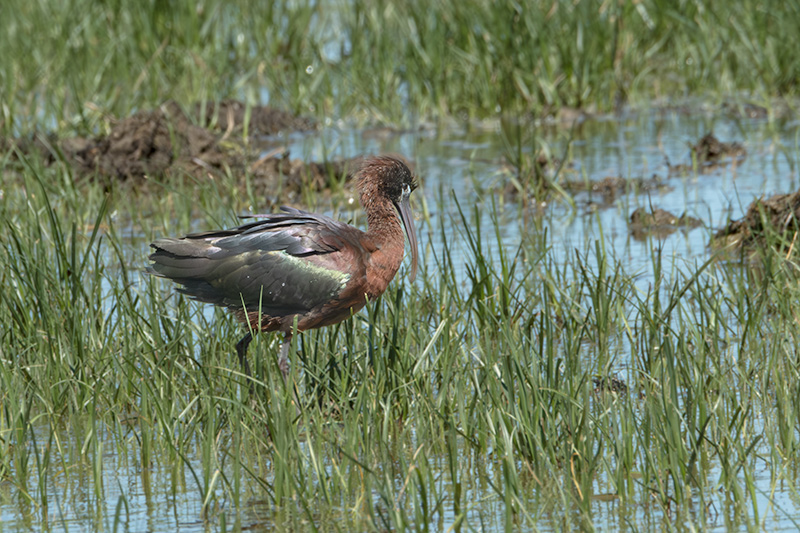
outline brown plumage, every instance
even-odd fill
[[[253,216],[256,220],[232,229],[192,234],[182,238],[161,238],[152,243],[150,273],[173,280],[183,286],[179,290],[197,300],[226,307],[241,321],[249,324],[248,333],[237,343],[237,354],[245,371],[249,375],[246,351],[252,339],[250,331],[280,331],[285,335],[278,364],[285,376],[288,372],[288,348],[293,332],[328,326],[346,319],[383,293],[401,265],[404,253],[404,230],[409,242],[412,258],[410,279],[414,281],[418,261],[416,236],[408,200],[416,184],[406,164],[396,157],[381,156],[367,159],[362,165],[355,178],[362,205],[367,215],[368,232],[324,216],[286,207],[279,213]]]

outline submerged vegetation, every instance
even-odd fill
[[[565,255],[555,250],[547,220],[519,198],[568,198],[576,184],[610,199],[663,189],[661,180],[613,176],[599,193],[587,177],[559,177],[570,150],[538,159],[539,139],[507,117],[529,113],[540,117],[566,106],[600,110],[688,93],[752,98],[764,104],[797,93],[796,3],[730,2],[431,2],[273,2],[111,2],[11,0],[0,9],[0,383],[0,528],[174,529],[291,528],[297,530],[428,530],[759,527],[778,522],[799,527],[797,478],[800,471],[800,300],[794,204],[753,203],[739,248],[729,239],[697,260],[674,257],[649,233],[641,237],[652,244],[647,271],[627,265],[601,237],[578,243]],[[227,97],[285,107],[327,125],[336,120],[405,124],[427,119],[503,117],[507,161],[516,169],[513,194],[475,193],[467,205],[445,190],[425,189],[426,161],[418,160],[422,189],[416,198],[424,260],[415,285],[399,276],[380,300],[343,324],[294,336],[289,382],[284,384],[277,366],[279,339],[262,334],[250,349],[255,383],[251,390],[232,349],[242,330],[226,312],[189,301],[167,284],[143,274],[149,243],[156,237],[236,224],[235,214],[270,203],[256,160],[232,166],[252,140],[251,108],[237,110],[236,129],[209,108]],[[159,125],[170,141],[162,154],[202,168],[143,169],[128,181],[97,180],[99,164],[78,170],[62,142],[80,135],[95,148],[126,118],[161,108],[166,101],[178,101],[193,122],[219,129],[210,139],[222,147],[213,165],[170,144],[183,135],[171,125]],[[345,170],[320,166],[320,187],[287,182],[307,206],[323,204],[361,227],[366,221],[346,195]],[[45,151],[24,149],[26,140],[47,145]],[[774,228],[773,211],[787,221]]]
[[[726,266],[711,259],[706,264],[682,264],[653,251],[654,279],[644,285],[599,242],[556,262],[545,229],[534,223],[519,246],[502,245],[496,216],[488,228],[479,213],[491,203],[471,209],[441,199],[436,212],[457,217],[457,233],[428,219],[427,262],[415,286],[400,280],[367,312],[338,326],[297,336],[289,387],[283,384],[276,363],[278,339],[259,338],[254,353],[256,386],[251,396],[231,348],[241,332],[231,317],[176,296],[170,287],[140,274],[150,237],[189,226],[199,206],[208,226],[230,217],[216,194],[180,184],[160,195],[138,195],[128,190],[75,190],[67,175],[29,163],[4,192],[0,359],[0,502],[16,505],[22,522],[57,526],[60,512],[74,517],[76,504],[90,507],[89,524],[132,524],[130,493],[165,499],[181,513],[239,527],[255,523],[342,530],[468,527],[590,527],[599,501],[619,502],[605,519],[621,524],[632,516],[645,526],[666,522],[748,524],[787,518],[759,487],[797,486],[800,364],[797,353],[798,286],[796,268],[766,246],[760,271]],[[196,492],[194,514],[176,503]]]

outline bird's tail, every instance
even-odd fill
[[[153,242],[151,246],[155,251],[148,257],[152,262],[145,270],[149,274],[170,279],[182,286],[181,291],[197,300],[218,305],[231,305],[237,302],[227,302],[223,294],[210,283],[216,276],[215,271],[219,265],[212,258],[213,247],[206,241],[202,240],[166,238],[162,238]]]

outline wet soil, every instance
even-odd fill
[[[624,380],[615,376],[610,376],[606,377],[593,377],[592,379],[595,393],[599,394],[606,393],[611,393],[624,394],[628,392],[628,387]]]
[[[654,174],[652,177],[648,178],[641,177],[628,179],[620,177],[607,177],[600,180],[587,183],[579,180],[569,180],[565,183],[564,188],[572,192],[587,192],[593,195],[599,195],[604,204],[610,204],[623,194],[634,193],[640,194],[651,192],[663,192],[669,189],[669,186],[663,182],[659,176]]]
[[[195,121],[208,127],[214,127],[226,132],[241,132],[246,124],[250,135],[272,135],[286,131],[310,131],[317,128],[317,123],[313,119],[297,116],[285,111],[266,106],[253,106],[249,108],[242,102],[235,100],[224,100],[217,103],[209,102],[204,105],[196,104],[193,109]]]
[[[766,199],[760,198],[751,203],[742,219],[729,221],[725,227],[716,232],[712,239],[712,244],[717,247],[733,250],[752,249],[770,243],[780,249],[793,249],[795,245],[795,240],[800,229],[800,190],[793,193],[776,195]]]
[[[734,118],[763,119],[768,118],[770,113],[766,107],[751,103],[743,102],[730,102],[724,102],[721,106],[721,110],[727,115]],[[786,112],[779,106],[775,111],[776,116],[781,116],[781,112]]]
[[[697,170],[702,173],[709,173],[727,165],[735,166],[743,161],[747,155],[747,151],[742,144],[735,142],[722,142],[712,133],[708,133],[694,144],[689,144],[690,152],[697,163]],[[690,174],[695,167],[690,163],[684,163],[672,164],[667,158],[666,162],[669,176]]]
[[[356,159],[332,162],[306,163],[298,159],[291,159],[287,150],[277,141],[264,143],[257,137],[283,131],[304,131],[316,126],[313,121],[263,106],[252,107],[249,111],[241,102],[227,100],[218,104],[196,105],[192,110],[197,116],[192,119],[174,102],[169,102],[154,110],[140,112],[120,120],[112,120],[108,134],[95,137],[74,137],[59,139],[54,136],[37,136],[31,140],[2,140],[6,147],[12,146],[24,153],[36,150],[43,154],[45,163],[52,164],[60,161],[70,166],[77,178],[97,179],[107,183],[123,181],[143,184],[147,179],[162,180],[173,174],[188,174],[201,178],[229,172],[234,175],[249,173],[254,192],[274,198],[278,190],[282,199],[290,199],[302,191],[326,189],[335,183],[342,183],[358,163]],[[241,129],[248,114],[248,141],[244,142],[241,135],[230,134]],[[207,125],[199,125],[195,118]]]
[[[746,150],[740,143],[734,142],[729,143],[720,141],[715,137],[713,133],[708,133],[695,144],[690,147],[699,163],[703,164],[710,163],[717,163],[726,158],[737,160],[743,159],[746,155]]]
[[[677,216],[665,210],[659,208],[651,209],[640,207],[631,214],[629,225],[629,229],[633,237],[640,240],[652,235],[661,238],[665,237],[680,229],[690,230],[702,226],[702,222],[698,219],[685,214]]]
[[[568,178],[558,180],[556,185],[555,177],[559,172],[575,174],[569,165],[563,168],[560,160],[554,158],[549,159],[541,155],[534,160],[532,169],[527,180],[507,180],[503,187],[503,194],[508,198],[515,198],[521,196],[520,184],[526,196],[542,199],[548,196],[556,190],[556,186],[569,194],[589,193],[589,204],[611,205],[616,199],[625,194],[634,193],[663,192],[671,188],[656,174],[649,178],[642,177],[628,178],[610,176],[598,181],[590,181]]]
[[[176,105],[167,104],[156,110],[140,112],[130,117],[114,122],[108,135],[91,138],[79,137],[67,138],[58,142],[65,160],[81,175],[96,174],[103,177],[124,180],[163,175],[177,166],[185,170],[193,170],[199,167],[221,168],[230,154],[220,145],[216,133],[192,123]]]

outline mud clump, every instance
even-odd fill
[[[780,249],[792,246],[800,228],[800,191],[792,193],[775,195],[767,199],[759,198],[752,202],[741,219],[731,221],[723,228],[716,232],[712,239],[712,244],[718,247],[736,250],[757,248],[771,242]]]
[[[735,142],[729,143],[721,142],[715,137],[713,133],[708,133],[695,144],[690,147],[699,164],[719,164],[723,159],[730,158],[736,160],[743,159],[746,155],[746,149],[739,143]]]
[[[769,118],[769,110],[762,106],[750,103],[724,102],[721,107],[721,110],[731,117],[738,118],[761,119]]]
[[[595,388],[594,391],[597,394],[609,393],[624,394],[628,393],[628,387],[623,379],[613,376],[606,377],[593,377],[592,381]]]
[[[643,193],[670,190],[669,186],[665,184],[659,176],[628,178],[610,176],[597,181],[563,178],[564,175],[575,175],[575,170],[571,164],[563,163],[560,159],[541,153],[535,157],[526,156],[520,164],[506,163],[506,171],[516,179],[509,179],[502,184],[502,193],[506,198],[531,197],[545,199],[552,193],[559,191],[571,194],[584,193],[602,196],[602,204],[610,204],[623,194],[634,193]],[[590,203],[594,203],[594,198],[590,198]]]
[[[184,173],[198,177],[227,173],[242,175],[249,172],[256,192],[272,197],[279,191],[280,199],[288,199],[304,190],[324,190],[334,182],[342,183],[349,170],[355,170],[358,160],[307,164],[297,159],[290,159],[285,147],[275,147],[263,154],[264,145],[251,137],[251,142],[241,142],[241,137],[229,133],[242,129],[245,116],[249,115],[249,133],[267,135],[288,129],[315,127],[315,122],[259,105],[248,110],[241,102],[226,100],[217,105],[206,105],[206,123],[225,129],[222,133],[197,124],[174,102],[168,102],[154,110],[139,112],[127,118],[112,121],[107,135],[58,139],[52,135],[23,140],[3,139],[2,144],[26,154],[35,151],[43,155],[46,165],[62,161],[73,169],[75,176],[107,181],[130,181],[136,184],[146,178],[161,179],[173,173]],[[195,105],[193,112],[199,113],[200,107]]]
[[[158,110],[141,112],[113,124],[108,136],[93,138],[74,137],[62,140],[59,145],[68,163],[81,175],[96,173],[102,176],[124,180],[154,174],[165,174],[174,164],[181,164],[184,168],[201,161],[206,165],[219,169],[229,155],[218,146],[216,137],[212,132],[190,123],[187,117],[174,106],[165,106]]]
[[[601,195],[604,203],[609,204],[623,194],[631,192],[642,193],[668,190],[669,188],[657,175],[653,175],[650,179],[641,177],[628,179],[620,177],[606,177],[601,180],[589,182],[575,180],[566,182],[564,188],[572,192],[586,192]]]
[[[298,159],[290,159],[286,151],[279,157],[268,157],[260,159],[251,165],[249,169],[253,176],[253,184],[256,190],[267,196],[269,191],[275,191],[276,179],[280,179],[283,192],[291,197],[305,191],[320,191],[330,188],[332,181],[340,181],[360,167],[361,157],[351,159],[319,163],[315,162],[306,163]]]
[[[285,131],[309,131],[317,128],[317,123],[312,119],[297,116],[285,111],[267,106],[253,106],[249,108],[242,102],[235,100],[224,100],[217,103],[209,102],[204,105],[198,103],[194,107],[194,115],[198,122],[205,121],[205,127],[215,127],[226,132],[241,131],[247,121],[249,134],[273,135]]]
[[[667,236],[682,228],[688,230],[701,226],[702,222],[698,219],[685,214],[677,216],[663,209],[658,208],[651,210],[640,207],[631,214],[629,228],[634,238],[639,239],[643,239],[650,235],[662,238]]]
[[[720,141],[713,133],[708,133],[694,144],[688,145],[697,163],[697,170],[702,173],[709,173],[722,167],[729,165],[735,166],[747,157],[747,151],[742,144],[735,142],[728,143]],[[693,164],[685,164],[681,163],[673,164],[665,157],[669,176],[684,175],[691,173],[694,169]]]

